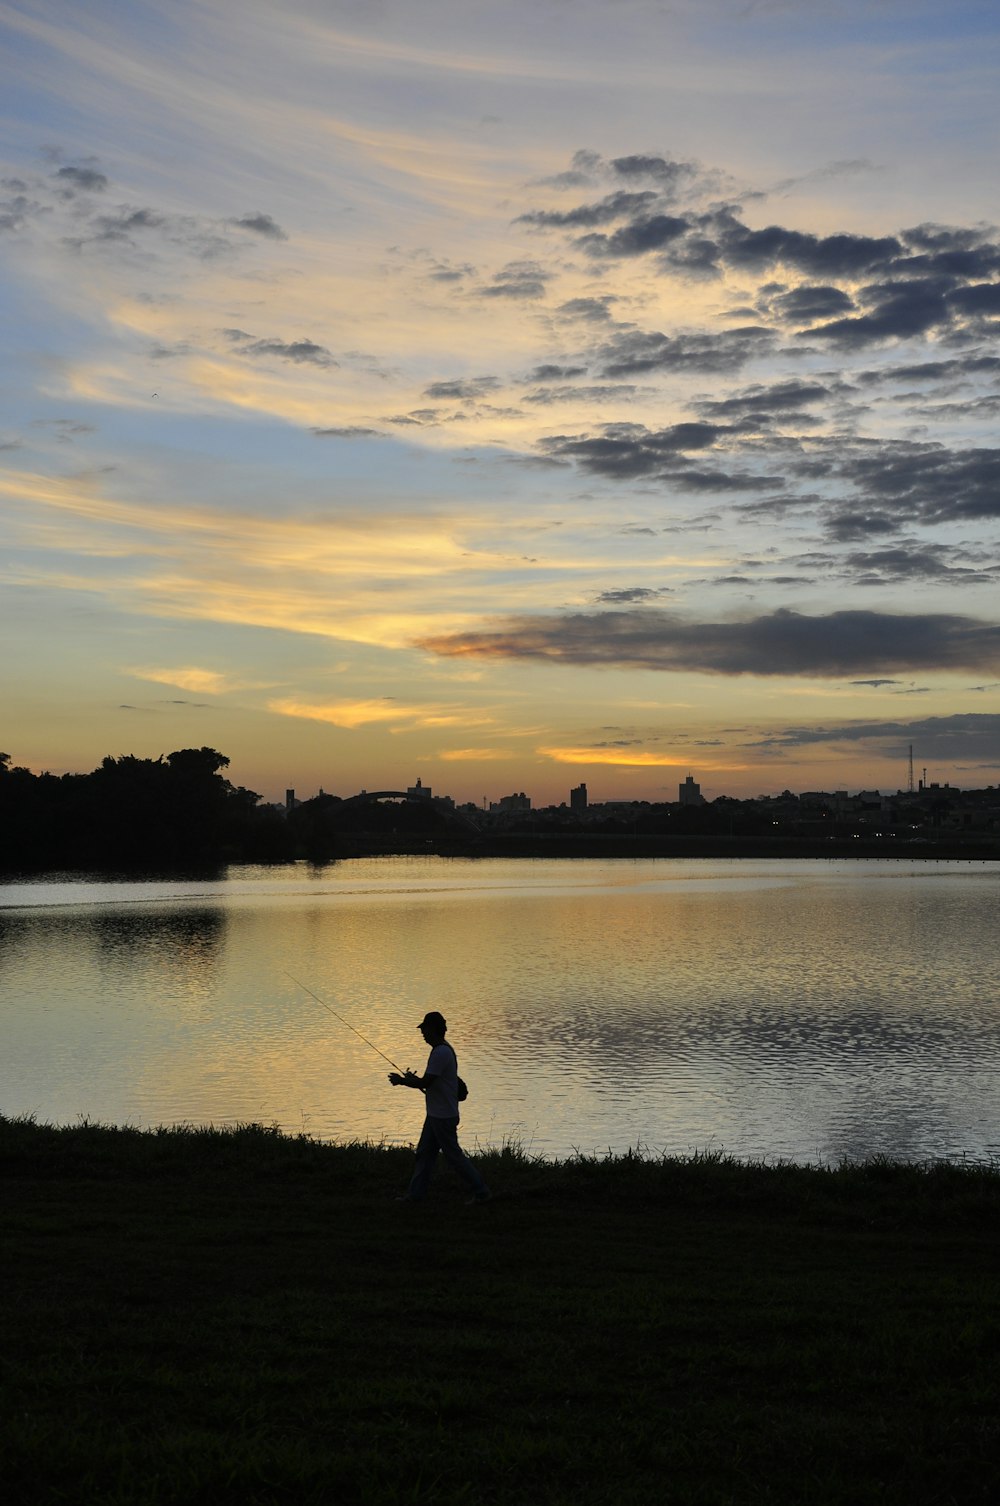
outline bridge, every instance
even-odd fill
[[[434,809],[445,817],[446,821],[474,836],[478,839],[481,835],[479,827],[463,812],[459,811],[452,805],[444,805],[433,799],[427,790],[414,791],[382,790],[380,791],[362,791],[355,795],[344,799],[343,805],[373,803],[384,800],[400,800],[415,806]]]
[[[344,803],[354,803],[375,801],[387,799],[401,799],[410,801],[415,804],[428,803],[434,803],[424,794],[416,795],[407,791],[389,790],[382,791],[363,791],[351,797],[345,797]]]

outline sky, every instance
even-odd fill
[[[1000,209],[997,202],[1000,17],[994,0],[352,0],[0,0],[0,678],[0,748],[34,771],[89,771],[105,757],[210,745],[230,757],[229,777],[268,798],[424,786],[476,804],[522,790],[538,805],[562,802],[582,780],[592,800],[670,800],[690,773],[707,796],[907,787],[911,747],[916,779],[981,789],[1000,774]]]

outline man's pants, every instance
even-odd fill
[[[409,1186],[408,1195],[413,1200],[421,1200],[426,1194],[440,1153],[468,1187],[475,1197],[489,1197],[489,1191],[482,1177],[460,1148],[457,1138],[458,1117],[439,1117],[427,1115],[417,1147],[415,1167]]]

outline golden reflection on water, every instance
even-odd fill
[[[442,1009],[473,1093],[462,1114],[466,1142],[497,1143],[511,1136],[548,1155],[645,1145],[652,1152],[721,1148],[738,1155],[820,1160],[878,1152],[910,1156],[996,1153],[1000,1144],[1000,968],[995,947],[1000,865],[639,860],[635,862],[381,859],[310,868],[236,869],[220,884],[42,883],[0,886],[0,983],[7,1053],[0,1074],[2,1108],[64,1123],[78,1116],[141,1124],[260,1120],[330,1138],[413,1139],[420,1103],[386,1084],[387,1064],[287,976],[292,973],[401,1066],[421,1066],[426,1051],[415,1027],[427,1008]]]

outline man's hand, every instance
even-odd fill
[[[395,1072],[388,1073],[388,1079],[390,1083],[395,1086],[404,1084],[404,1080],[403,1076]]]
[[[392,1085],[400,1085],[420,1089],[424,1087],[423,1080],[419,1077],[411,1070],[407,1070],[403,1075],[395,1072],[388,1074],[388,1079]]]

